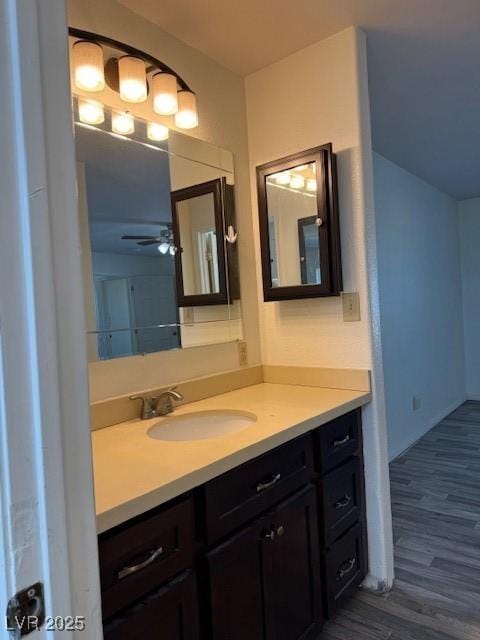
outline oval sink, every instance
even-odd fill
[[[185,414],[166,418],[152,426],[147,433],[149,437],[160,440],[169,441],[180,441],[199,440],[219,437],[238,432],[252,425],[257,419],[255,415],[247,412],[232,410],[212,410]]]

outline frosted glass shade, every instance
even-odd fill
[[[317,183],[316,179],[309,179],[308,181],[307,179],[307,184],[306,186],[307,190],[311,192],[315,192],[317,189]]]
[[[122,135],[129,135],[133,133],[135,128],[133,115],[125,112],[117,112],[113,111],[112,114],[112,132]]]
[[[76,87],[82,90],[94,92],[103,90],[105,86],[103,55],[103,49],[99,44],[87,41],[78,41],[74,43],[72,50],[72,60],[74,80]]]
[[[124,56],[118,59],[120,98],[126,102],[137,103],[147,100],[147,93],[146,70],[144,61],[140,58],[132,56]]]
[[[168,139],[169,135],[169,130],[166,126],[159,123],[151,122],[147,122],[147,136],[150,140],[159,141],[163,141]]]
[[[177,112],[178,108],[177,89],[177,78],[172,74],[162,72],[154,75],[152,80],[153,102],[154,111],[161,115],[171,115]]]
[[[185,129],[190,129],[198,126],[198,118],[196,97],[194,93],[186,90],[178,91],[177,98],[178,96],[178,111],[175,115],[175,123],[177,127]]]
[[[105,118],[103,105],[95,101],[88,100],[79,98],[78,103],[78,112],[80,121],[87,124],[96,125],[103,123]]]
[[[302,176],[298,175],[295,175],[291,177],[290,183],[290,187],[296,189],[302,189],[305,185],[305,180]]]

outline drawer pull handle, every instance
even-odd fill
[[[340,447],[344,445],[350,441],[350,434],[347,434],[344,438],[340,440],[336,440],[333,442],[333,446],[336,448]]]
[[[265,482],[262,481],[258,483],[256,489],[257,493],[258,493],[265,490],[269,488],[275,484],[279,481],[281,477],[281,473],[278,473],[272,477],[269,481],[265,481]]]
[[[163,552],[163,547],[158,547],[157,549],[153,550],[148,558],[144,561],[138,564],[130,566],[126,566],[118,572],[118,579],[120,580],[141,570],[147,567],[155,561]]]
[[[356,564],[356,558],[354,557],[342,564],[337,572],[337,580],[340,580],[350,573],[352,571]]]
[[[350,503],[352,499],[352,497],[348,495],[346,495],[338,501],[334,505],[336,509],[341,509],[347,507]]]

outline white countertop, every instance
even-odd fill
[[[370,393],[338,389],[262,383],[178,407],[174,415],[206,410],[233,409],[254,413],[258,419],[252,426],[233,434],[205,440],[173,442],[152,439],[146,434],[149,428],[162,419],[156,418],[146,421],[136,420],[93,431],[92,436],[94,480],[98,533],[102,532],[163,503],[261,454],[368,402],[371,398]]]

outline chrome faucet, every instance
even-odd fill
[[[180,392],[176,391],[176,387],[172,387],[158,396],[146,397],[138,395],[130,396],[130,400],[142,400],[140,419],[147,420],[159,416],[163,416],[173,412],[174,407],[172,400],[180,401],[184,398]]]

